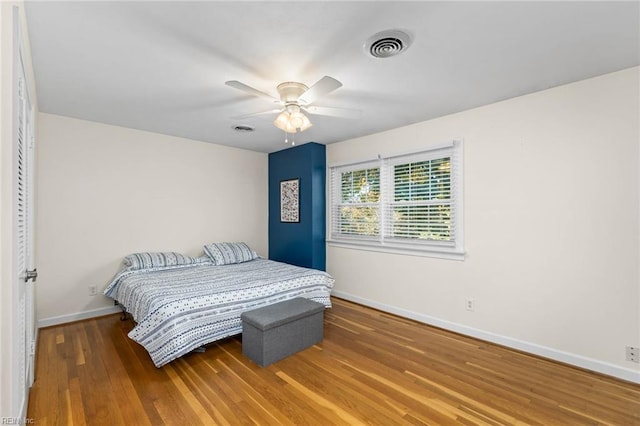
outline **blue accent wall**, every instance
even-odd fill
[[[325,238],[326,218],[325,197],[326,175],[326,146],[312,142],[269,154],[269,259],[326,271],[326,253]],[[280,181],[298,178],[299,182],[300,219],[299,223],[281,223],[280,218]]]

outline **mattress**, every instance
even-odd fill
[[[220,266],[209,264],[184,265],[148,270],[121,270],[106,287],[105,294],[115,300],[131,314],[136,324],[129,334],[130,338],[142,345],[148,352],[155,365],[159,367],[199,347],[217,340],[241,333],[242,327],[240,316],[243,312],[296,297],[304,297],[321,303],[327,308],[331,307],[330,294],[335,280],[326,272],[258,258],[247,262]]]

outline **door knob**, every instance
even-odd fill
[[[34,268],[33,270],[27,270],[26,273],[25,278],[25,282],[29,282],[31,280],[35,281],[36,280],[38,275],[37,271],[38,270]]]

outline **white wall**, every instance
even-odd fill
[[[39,117],[38,165],[39,177],[37,250],[39,254],[38,302],[37,313],[40,325],[58,323],[106,312],[114,305],[111,300],[101,295],[90,297],[87,286],[96,285],[100,293],[118,269],[123,256],[137,251],[177,251],[192,255],[201,255],[203,244],[216,241],[245,241],[261,255],[268,256],[267,179],[268,160],[266,154],[42,113]]]
[[[640,346],[639,207],[639,82],[640,68],[633,68],[421,123],[327,146],[327,165],[419,149],[456,138],[464,138],[464,219],[466,260],[456,261],[370,252],[327,246],[327,269],[336,279],[335,294],[369,305],[462,332],[631,380],[640,382],[640,365],[625,360],[625,345]],[[464,298],[475,298],[476,312],[465,311]]]

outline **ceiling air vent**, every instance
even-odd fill
[[[255,129],[255,127],[247,125],[234,125],[233,124],[232,129],[238,132],[244,133],[253,132]]]
[[[367,40],[364,47],[366,53],[376,58],[388,58],[399,54],[408,48],[411,43],[411,37],[406,33],[399,30],[388,30],[375,34]]]

